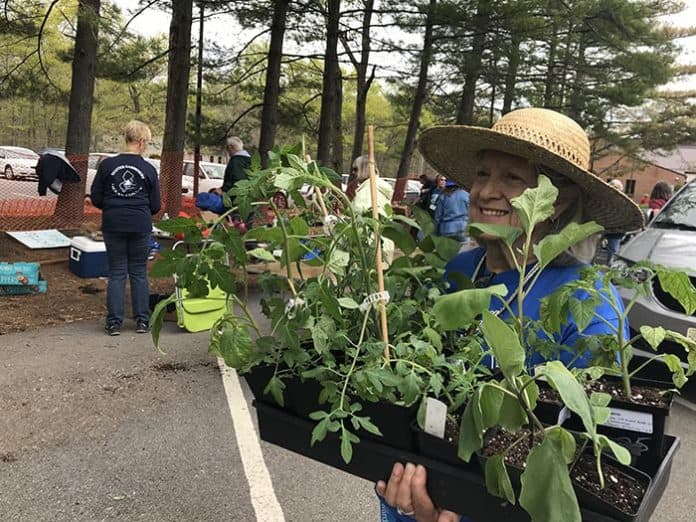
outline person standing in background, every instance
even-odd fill
[[[103,160],[100,164],[91,188],[91,198],[93,205],[102,210],[102,230],[105,243],[109,268],[107,292],[107,314],[105,328],[108,335],[119,335],[125,312],[125,288],[126,276],[130,281],[132,310],[137,333],[146,333],[149,329],[149,287],[147,275],[147,262],[150,236],[152,229],[152,216],[160,211],[161,203],[159,179],[155,167],[141,157],[151,141],[151,132],[147,125],[137,120],[132,120],[125,127],[126,152]]]
[[[435,211],[436,234],[440,236],[450,237],[464,244],[468,242],[466,230],[468,224],[469,204],[469,193],[458,186],[456,182],[447,179],[444,190],[437,200],[437,205]]]
[[[232,188],[238,181],[248,179],[245,170],[251,168],[251,159],[250,155],[244,148],[242,140],[238,137],[233,136],[227,138],[227,150],[230,157],[229,161],[225,170],[223,184],[221,188],[222,192],[226,192]]]
[[[651,220],[672,196],[672,189],[665,181],[659,181],[654,186],[651,192],[648,204],[649,211],[646,219]]]

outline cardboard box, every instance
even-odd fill
[[[84,236],[76,236],[71,241],[71,245],[69,249],[69,269],[76,275],[83,278],[92,278],[108,276],[108,261],[106,251],[106,247],[104,242],[96,241]]]

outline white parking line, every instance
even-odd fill
[[[265,464],[259,443],[246,400],[243,394],[237,373],[234,369],[227,367],[222,359],[218,358],[219,366],[241,458],[245,474],[249,485],[251,501],[255,512],[257,521],[264,522],[285,522],[285,518],[275,494],[268,470]]]

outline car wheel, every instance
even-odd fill
[[[10,180],[14,179],[14,173],[12,167],[9,165],[7,165],[4,170],[4,175],[6,179]]]

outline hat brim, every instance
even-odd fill
[[[524,158],[536,164],[543,165],[565,176],[582,189],[586,196],[584,210],[587,221],[594,221],[603,226],[606,232],[625,232],[641,229],[644,224],[643,214],[639,207],[625,195],[588,170],[583,169],[551,151],[534,143],[485,128],[469,126],[441,126],[428,129],[421,133],[419,140],[419,149],[426,162],[439,173],[450,179],[455,180],[460,186],[470,190],[477,172],[479,154],[486,150],[498,151]]]

